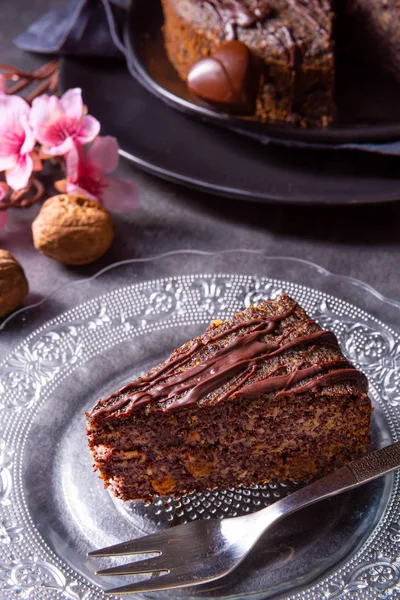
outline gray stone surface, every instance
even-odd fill
[[[23,264],[30,282],[31,291],[27,302],[37,301],[54,288],[76,279],[86,277],[106,265],[122,259],[148,256],[170,250],[187,248],[208,250],[240,247],[262,249],[272,255],[295,256],[313,261],[336,273],[352,276],[363,280],[385,295],[400,300],[398,265],[400,257],[400,203],[388,205],[308,208],[299,206],[260,205],[224,199],[185,189],[145,174],[121,160],[119,175],[133,179],[139,187],[140,203],[138,209],[134,212],[116,217],[116,237],[111,249],[104,258],[92,265],[82,268],[67,268],[37,253],[32,245],[30,224],[40,207],[11,212],[7,227],[0,231],[0,246],[9,249]],[[14,0],[2,4],[0,26],[0,61],[29,69],[41,64],[45,58],[27,54],[15,48],[11,39],[44,11],[61,3],[61,0]]]

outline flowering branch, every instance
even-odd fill
[[[116,138],[99,136],[101,126],[98,120],[87,113],[87,107],[83,104],[81,88],[69,89],[60,97],[42,92],[56,92],[58,81],[58,64],[56,60],[31,73],[16,69],[0,64],[0,169],[6,181],[0,181],[0,211],[16,207],[21,208],[30,206],[41,199],[44,194],[44,187],[37,175],[43,170],[43,164],[57,158],[64,171],[65,178],[53,184],[60,191],[87,196],[114,210],[132,210],[137,202],[136,186],[132,182],[108,176],[118,165],[118,144]],[[25,99],[15,94],[33,83],[37,86]],[[0,221],[0,227],[5,221],[4,214]]]
[[[0,210],[4,211],[11,207],[16,208],[28,208],[43,198],[45,192],[45,188],[42,182],[36,178],[31,178],[27,187],[13,191],[5,182],[0,182]]]
[[[25,98],[29,104],[34,98],[46,91],[53,93],[57,93],[59,76],[59,60],[53,60],[32,72],[28,72],[0,63],[0,82],[2,80],[3,92],[10,95],[18,93],[25,89],[29,86],[33,88],[27,97]]]

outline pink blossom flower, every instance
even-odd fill
[[[20,97],[16,96],[8,96],[4,94],[0,94],[0,171],[5,171],[5,175],[8,185],[14,189],[20,189],[27,186],[31,174],[34,167],[39,169],[39,165],[35,164],[31,155],[35,145],[35,136],[29,124],[28,119],[30,108],[27,102]]]
[[[44,94],[33,100],[30,116],[30,122],[37,139],[43,146],[42,150],[45,155],[54,156],[65,155],[77,144],[83,145],[92,142],[100,131],[100,124],[94,117],[85,114],[86,110],[83,104],[81,89],[75,88],[67,91],[60,99],[55,96],[49,96]]]
[[[136,207],[138,200],[136,185],[128,180],[105,176],[117,169],[118,163],[118,144],[115,138],[108,136],[104,137],[98,137],[87,152],[78,144],[67,156],[67,179],[57,182],[56,186],[59,191],[80,194],[97,200],[107,208],[114,211],[121,212],[132,210]]]

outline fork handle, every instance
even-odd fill
[[[347,466],[354,476],[358,484],[360,485],[397,469],[400,468],[400,442],[396,442],[396,443],[368,454],[348,464]]]
[[[395,470],[400,468],[400,441],[391,445],[363,456],[353,461],[347,465],[280,500],[273,505],[276,509],[275,518],[281,517],[326,498],[334,496],[362,485]],[[272,507],[268,507],[265,511]]]

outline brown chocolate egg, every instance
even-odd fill
[[[212,56],[201,60],[192,67],[188,77],[188,88],[192,94],[214,109],[231,114],[241,114],[246,115],[254,113],[260,78],[260,65],[258,60],[246,45],[237,41],[230,41],[220,45]]]

